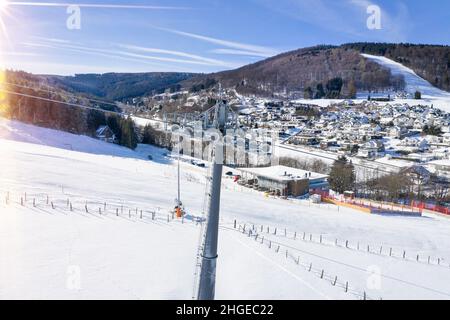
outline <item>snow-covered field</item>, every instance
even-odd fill
[[[176,167],[161,149],[141,145],[134,151],[88,138],[0,119],[0,298],[61,299],[121,298],[126,299],[191,299],[194,283],[194,268],[200,227],[190,220],[178,221],[166,218],[176,195]],[[223,180],[216,298],[222,299],[363,299],[364,291],[369,299],[425,298],[450,299],[450,219],[431,215],[419,218],[375,216],[326,204],[315,205],[306,200],[285,200],[265,197],[260,193],[239,187],[229,179]],[[204,197],[206,169],[182,163],[182,199],[189,214],[201,215]],[[236,218],[239,227],[255,228],[251,237],[232,227]],[[153,161],[146,160],[151,153]],[[348,293],[344,289],[348,281]]]

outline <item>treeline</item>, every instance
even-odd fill
[[[325,87],[322,83],[318,83],[314,89],[309,85],[304,91],[304,99],[320,99],[324,98],[331,99],[336,99],[341,98],[343,83],[343,79],[339,77],[328,80],[325,85]],[[352,82],[352,87],[351,92],[348,97],[351,98],[356,98],[356,88],[354,82]]]
[[[3,107],[1,111],[1,116],[26,123],[67,132],[86,135],[94,137],[98,128],[104,125],[108,125],[117,137],[117,142],[122,145],[132,149],[136,148],[139,139],[134,123],[131,118],[126,118],[120,115],[109,113],[105,110],[99,108],[98,110],[79,107],[69,104],[75,102],[90,108],[93,107],[88,100],[78,99],[57,88],[53,88],[49,91],[29,89],[38,86],[36,76],[25,73],[9,73],[7,79],[9,83],[18,84],[24,87],[19,87],[12,85],[3,85],[10,92],[5,95],[5,99],[2,103]]]
[[[180,82],[190,78],[195,74],[187,73],[169,73],[154,72],[152,73],[117,73],[95,74],[80,74],[73,76],[62,77],[60,76],[46,76],[47,80],[54,85],[58,86],[68,91],[90,94],[99,97],[117,101],[121,101],[132,98],[163,93],[167,88],[172,92],[180,91],[181,87]]]

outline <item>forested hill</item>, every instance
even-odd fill
[[[213,74],[198,76],[183,82],[184,86],[194,91],[210,86],[219,81],[226,87],[234,87],[241,93],[270,95],[274,92],[292,92],[317,91],[317,87],[325,87],[329,81],[338,78],[342,81],[342,94],[349,96],[356,90],[368,90],[401,89],[403,84],[401,79],[392,75],[390,71],[379,65],[362,57],[360,53],[366,53],[385,56],[400,63],[412,69],[419,75],[427,80],[432,84],[444,90],[450,91],[449,75],[450,57],[450,46],[398,44],[356,43],[339,46],[319,46],[291,51],[235,70],[221,72]]]
[[[181,87],[178,82],[191,78],[194,74],[186,73],[170,73],[152,72],[150,73],[117,73],[95,74],[80,74],[73,76],[44,76],[50,84],[69,91],[84,93],[111,100],[122,100],[140,96],[162,93],[167,89],[177,92]]]

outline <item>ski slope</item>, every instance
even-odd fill
[[[382,66],[387,68],[391,71],[392,75],[399,75],[403,76],[406,84],[405,91],[412,94],[417,91],[422,92],[422,99],[427,102],[432,103],[437,107],[449,112],[450,112],[450,93],[432,86],[430,83],[419,76],[411,69],[403,65],[385,57],[366,54],[361,54],[366,58],[379,64]],[[417,102],[417,100],[412,100],[409,102]]]
[[[0,299],[48,299],[191,299],[194,285],[194,270],[200,226],[189,219],[182,221],[172,220],[169,213],[176,195],[176,167],[162,149],[141,145],[134,151],[85,137],[0,119],[0,294]],[[306,200],[285,200],[265,197],[260,193],[237,186],[232,180],[224,178],[223,185],[216,295],[217,299],[363,299],[365,291],[366,299],[450,299],[450,219],[431,215],[421,218],[373,216],[327,204],[315,205]],[[190,215],[201,215],[204,197],[206,169],[182,163],[182,199]],[[254,227],[251,236],[247,231]]]

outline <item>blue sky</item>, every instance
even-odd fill
[[[289,50],[320,44],[337,44],[360,41],[406,42],[450,45],[449,1],[431,0],[426,1],[412,0],[193,0],[186,1],[180,0],[73,0],[11,1],[7,6],[0,6],[0,64],[4,67],[24,70],[35,73],[59,74],[121,72],[173,71],[194,72],[211,72],[235,68]],[[79,4],[81,12],[81,30],[70,30],[65,26],[69,15],[66,11],[69,4]],[[381,30],[369,30],[366,23],[368,16],[367,7],[372,4],[381,7]]]

